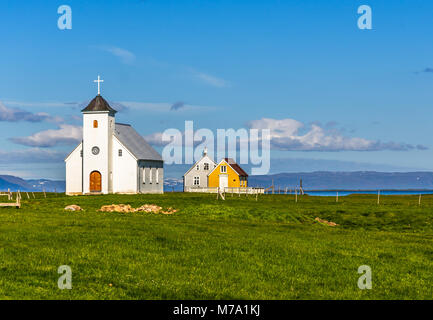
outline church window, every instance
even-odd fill
[[[122,157],[122,149],[119,149],[118,152],[118,156],[121,157]]]
[[[94,146],[92,149],[92,154],[97,155],[99,154],[100,150],[97,146]]]
[[[98,122],[99,121],[95,120],[93,122],[93,128],[98,128]]]
[[[142,175],[143,183],[146,183],[146,169],[144,168],[142,168]]]
[[[156,168],[156,179],[155,180],[158,185],[159,182],[159,170],[160,169]]]
[[[151,168],[149,168],[149,183],[152,183],[152,177],[153,169]]]
[[[80,157],[83,157],[83,150],[80,150]]]
[[[199,186],[200,184],[200,177],[196,176],[195,178],[194,176],[194,181],[193,182],[195,186]]]
[[[220,169],[221,173],[226,173],[227,171],[227,166],[223,165],[219,168],[222,168]]]
[[[209,170],[209,163],[204,163],[204,170]]]
[[[197,163],[196,170],[200,170],[200,167]]]

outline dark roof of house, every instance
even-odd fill
[[[149,160],[162,161],[162,158],[160,154],[144,140],[145,139],[134,130],[130,125],[126,124],[116,123],[115,126],[115,135],[126,148],[139,160]]]
[[[83,112],[92,112],[96,111],[97,112],[101,111],[106,111],[114,113],[118,112],[112,108],[108,103],[101,95],[97,95],[89,104],[86,108],[80,111]]]
[[[224,159],[238,174],[240,176],[248,177],[248,175],[235,161],[231,158],[224,158]]]

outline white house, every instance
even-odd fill
[[[207,148],[205,148],[203,152],[202,158],[195,163],[183,176],[184,182],[184,191],[188,192],[190,188],[204,188],[208,187],[208,180],[207,175],[215,168],[216,164],[207,154]]]
[[[66,157],[66,195],[87,194],[130,193],[163,193],[163,161],[161,155],[146,142],[130,125],[115,122],[115,111],[99,93],[99,81],[98,84],[98,94],[83,111],[83,138],[79,145]]]

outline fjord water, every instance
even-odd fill
[[[336,196],[337,192],[339,196],[346,196],[352,194],[377,194],[379,190],[331,190],[333,191],[327,190],[318,190],[314,191],[305,191],[305,194],[312,196]],[[380,190],[380,195],[410,195],[429,194],[433,194],[433,190]]]

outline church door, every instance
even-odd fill
[[[90,192],[101,192],[102,188],[101,187],[101,176],[100,172],[96,171],[92,171],[90,175]]]

